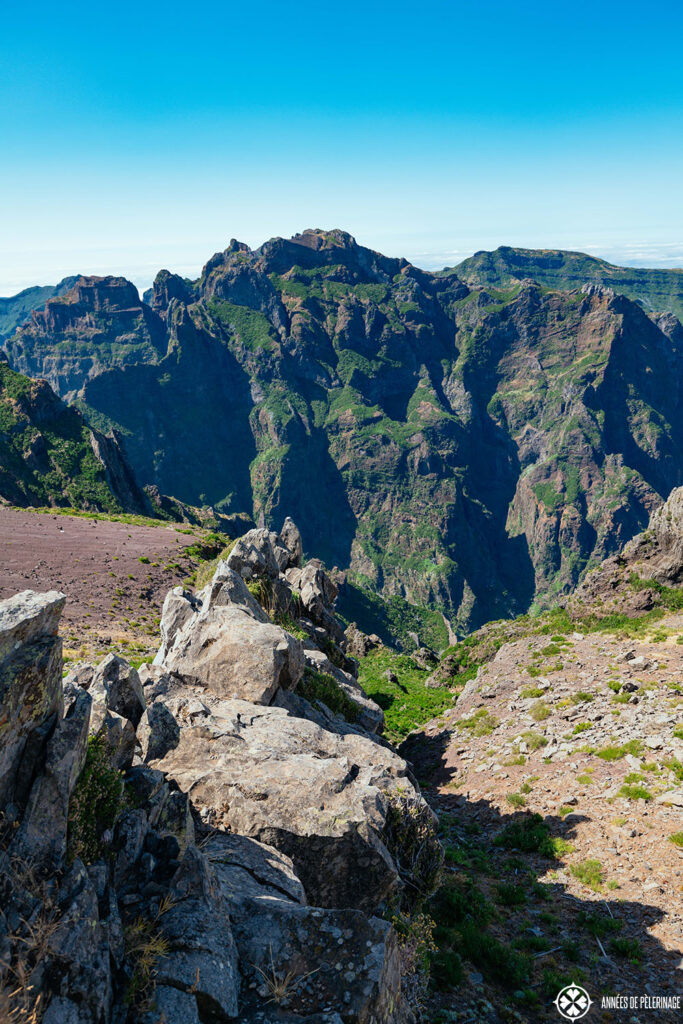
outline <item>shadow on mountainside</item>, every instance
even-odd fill
[[[560,990],[573,982],[585,988],[594,1003],[585,1019],[606,1024],[681,1021],[681,1009],[643,1005],[640,999],[681,996],[680,950],[668,948],[649,930],[668,916],[661,907],[621,898],[594,858],[570,859],[577,826],[587,819],[576,812],[568,816],[534,814],[511,806],[509,814],[484,799],[470,800],[468,793],[453,793],[459,774],[445,763],[449,737],[446,729],[435,736],[411,735],[401,747],[401,753],[410,760],[438,817],[446,858],[443,885],[425,908],[436,923],[435,937],[438,950],[432,958],[432,986],[427,1017],[431,1024],[451,1021],[496,1024],[502,1021],[549,1022],[562,1020],[554,1002]],[[602,1000],[622,996],[621,1004]]]

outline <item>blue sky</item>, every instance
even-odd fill
[[[560,2],[381,2],[216,3],[140,2],[47,4],[4,0],[0,12],[0,295],[72,273],[121,273],[145,287],[160,266],[192,275],[234,236],[252,245],[308,227],[343,227],[363,243],[429,268],[452,264],[475,250],[504,244],[577,248],[630,264],[683,266],[683,5],[666,0],[648,6],[627,1]]]

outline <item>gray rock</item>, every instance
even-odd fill
[[[107,709],[113,711],[132,722],[134,726],[138,725],[146,705],[144,693],[137,671],[124,659],[114,654],[109,654],[96,669],[89,691],[95,702],[103,703]]]
[[[225,894],[239,893],[241,898],[249,898],[264,904],[284,900],[297,905],[306,905],[306,899],[304,889],[294,870],[292,860],[279,851],[246,836],[229,833],[216,833],[203,846],[203,852],[211,862]]]
[[[279,536],[282,544],[288,551],[290,555],[289,564],[283,568],[299,568],[301,567],[303,559],[303,548],[301,535],[299,529],[290,517],[286,517]]]
[[[163,606],[160,623],[161,647],[154,664],[161,664],[167,652],[173,644],[176,634],[190,617],[201,608],[201,602],[190,592],[181,587],[176,587],[167,593]]]
[[[231,929],[227,903],[219,888],[216,877],[207,859],[194,847],[189,847],[172,882],[171,894],[174,901],[169,911],[160,918],[158,928],[169,944],[169,953],[158,961],[156,978],[158,984],[170,986],[195,995],[201,1017],[236,1017],[238,1008],[239,977],[236,952]]]
[[[90,718],[91,699],[86,690],[76,689],[65,716],[57,725],[47,744],[44,767],[33,784],[21,825],[12,844],[12,854],[29,863],[56,868],[63,863],[66,852],[69,801],[85,761]]]
[[[683,807],[683,786],[669,790],[656,797],[655,801],[657,804],[668,805],[676,807]]]
[[[55,591],[42,593],[26,590],[0,602],[0,662],[8,657],[21,646],[28,645],[39,639],[56,636],[60,617],[66,600],[65,594]]]
[[[136,746],[136,733],[131,721],[105,707],[103,701],[99,700],[93,703],[90,725],[90,734],[99,738],[104,744],[107,749],[110,763],[120,770],[126,770],[132,765]]]
[[[81,687],[85,689],[89,689],[95,673],[95,666],[86,662],[80,662],[74,665],[71,665],[70,669],[63,683]]]
[[[302,606],[313,623],[323,628],[337,642],[344,641],[344,633],[333,612],[337,594],[337,587],[325,570],[323,564],[317,559],[312,559],[302,568],[290,568],[285,574],[288,584],[299,593]]]
[[[145,762],[152,760],[162,758],[178,744],[180,735],[180,725],[174,716],[164,703],[159,701],[149,705],[144,712],[137,729],[137,738],[141,747],[141,756]]]
[[[59,618],[65,602],[65,596],[54,591],[44,594],[25,591],[0,603],[0,810],[10,801],[23,802],[28,795],[33,776],[36,759],[53,723],[61,717],[63,708],[62,685],[61,641],[56,635]],[[34,733],[38,749],[29,749],[27,758],[22,762],[25,749]]]
[[[263,1007],[271,997],[275,985],[286,990],[280,1005],[307,1020],[320,1012],[338,1008],[346,1022],[387,1024],[400,1019],[401,970],[396,935],[388,921],[367,917],[357,910],[322,910],[274,900],[267,906],[234,892],[227,894],[233,929],[246,982],[257,987],[248,1005]]]
[[[228,561],[220,561],[211,582],[202,593],[202,603],[219,607],[231,605],[238,607],[259,622],[268,623],[270,619],[262,607],[250,592],[241,576],[229,567]]]
[[[382,838],[391,798],[401,793],[414,794],[406,764],[396,753],[366,736],[350,732],[340,736],[276,707],[262,707],[238,700],[222,700],[208,693],[203,696],[211,715],[181,729],[178,746],[151,764],[169,775],[190,798],[207,825],[246,835],[272,846],[291,857],[310,902],[323,907],[348,906],[373,909],[399,886],[398,870]],[[192,696],[180,683],[174,696],[161,698],[173,712]]]
[[[96,890],[81,862],[77,860],[62,882],[59,895],[59,923],[49,942],[50,952],[58,958],[60,969],[58,976],[59,990],[57,995],[78,1005],[82,1016],[77,1020],[94,1024],[109,1017],[112,995],[108,938],[100,923],[97,894]],[[71,1009],[66,1004],[61,1009],[68,1013]],[[62,1018],[54,1016],[55,1024]]]
[[[144,1018],[144,1024],[200,1024],[200,1020],[195,995],[170,986],[157,984],[155,988],[154,997],[154,1009]]]
[[[280,570],[275,556],[269,531],[264,529],[255,529],[249,531],[241,538],[236,543],[227,559],[228,566],[243,578],[249,580],[259,576],[274,580],[278,577]]]
[[[294,689],[303,672],[304,660],[302,643],[271,622],[258,621],[240,607],[231,604],[208,606],[188,621],[176,636],[174,644],[165,659],[164,668],[191,684],[203,686],[220,696],[241,698],[258,703],[270,703],[279,687]]]

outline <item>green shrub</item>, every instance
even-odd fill
[[[622,920],[598,913],[590,913],[584,910],[580,910],[578,917],[578,922],[582,926],[592,935],[596,937],[603,938],[607,935],[620,930],[622,926]]]
[[[618,796],[633,800],[637,800],[641,799],[645,801],[651,801],[652,795],[644,785],[637,783],[624,783],[618,792]]]
[[[520,737],[527,745],[529,749],[533,751],[548,745],[548,740],[540,734],[531,730],[527,730],[520,735]]]
[[[638,757],[642,749],[642,741],[635,739],[627,742],[621,745],[609,745],[599,750],[590,751],[602,759],[608,761],[613,761],[620,760],[628,754]]]
[[[123,805],[123,786],[122,773],[111,765],[106,746],[100,738],[94,736],[89,740],[85,763],[69,803],[68,824],[68,861],[78,858],[88,865],[101,858],[104,851],[102,839],[104,832],[113,827]]]
[[[497,897],[497,902],[505,906],[518,906],[527,902],[526,890],[521,886],[513,883],[503,882],[496,887]]]
[[[617,956],[626,959],[637,965],[642,961],[643,955],[642,947],[637,940],[620,937],[612,940],[610,944],[611,949]]]
[[[529,958],[501,942],[487,932],[482,930],[475,921],[465,921],[459,927],[458,951],[462,958],[470,961],[479,968],[487,979],[510,988],[517,988],[529,977],[530,965]]]
[[[335,714],[340,714],[345,720],[353,723],[358,720],[360,709],[349,697],[334,678],[330,675],[306,668],[303,676],[298,684],[296,693],[313,704],[322,702]]]
[[[382,838],[395,861],[401,878],[405,886],[405,896],[408,906],[417,904],[431,896],[438,884],[444,860],[444,851],[439,841],[436,827],[432,813],[426,804],[418,797],[392,797],[389,805]]]
[[[604,870],[599,860],[590,858],[585,860],[571,865],[570,870],[572,875],[583,884],[595,891],[600,891],[604,884]]]
[[[541,687],[537,687],[529,685],[522,688],[520,692],[520,697],[524,699],[533,699],[542,697],[546,691]]]
[[[491,734],[500,724],[499,719],[492,715],[487,709],[481,708],[468,717],[463,718],[455,723],[458,729],[468,731],[472,736],[479,737]]]
[[[547,705],[542,701],[538,701],[531,709],[530,713],[535,722],[539,722],[547,719],[551,713]]]
[[[549,857],[555,857],[555,852],[548,828],[540,814],[535,813],[521,817],[507,825],[494,841],[494,845],[509,849],[516,849],[523,852],[536,853]]]

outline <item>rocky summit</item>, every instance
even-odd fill
[[[48,380],[60,397],[76,405],[94,428],[117,435],[139,483],[187,503],[244,513],[270,527],[289,513],[300,523],[311,549],[345,574],[348,585],[443,610],[460,631],[552,601],[575,586],[584,573],[644,528],[650,514],[683,479],[681,423],[681,327],[663,290],[652,292],[652,311],[574,264],[572,274],[546,283],[536,259],[518,276],[487,281],[471,267],[434,274],[364,248],[342,231],[313,231],[267,242],[255,251],[237,241],[210,259],[196,282],[162,271],[144,301],[124,279],[82,277],[38,311],[3,344],[13,370]]]
[[[320,563],[302,564],[301,537],[290,519],[280,534],[254,529],[240,538],[204,589],[195,594],[175,587],[164,604],[159,654],[139,671],[113,651],[98,665],[79,663],[63,678],[59,623],[65,595],[25,591],[0,603],[0,1012],[3,1020],[55,1024],[270,1022],[388,1024],[415,1021],[417,961],[392,922],[431,894],[443,857],[432,814],[408,765],[381,737],[383,713],[357,683],[357,663],[345,652],[346,640],[333,611],[336,589]]]

